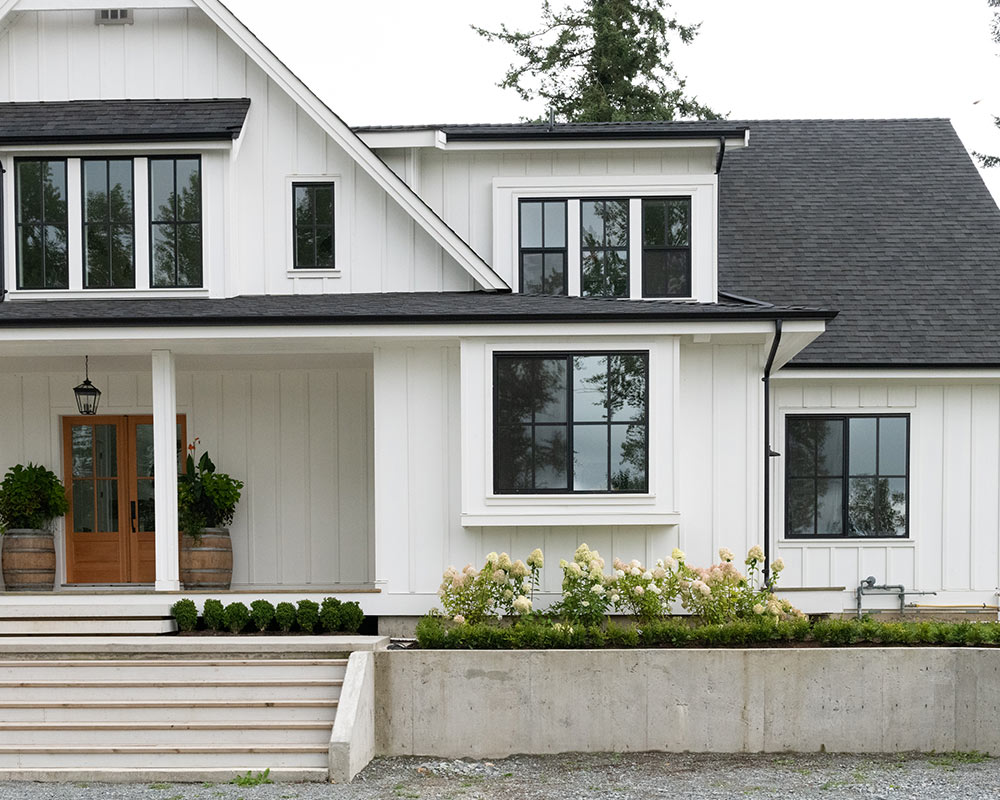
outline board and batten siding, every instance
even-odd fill
[[[148,99],[251,98],[250,110],[230,168],[204,175],[206,236],[210,230],[218,241],[206,246],[206,286],[213,296],[307,293],[467,290],[474,287],[471,278],[272,80],[199,9],[134,9],[134,25],[94,25],[94,10],[20,11],[0,40],[0,101],[60,101],[78,99]],[[291,180],[331,177],[337,182],[337,275],[325,270],[291,272]],[[133,154],[145,155],[140,146]]]
[[[537,546],[546,554],[541,588],[546,605],[561,588],[560,558],[570,559],[581,541],[600,551],[610,566],[612,556],[652,563],[680,545],[693,564],[715,563],[720,545],[738,550],[756,543],[760,528],[759,453],[761,352],[759,345],[682,345],[680,359],[678,455],[679,525],[506,526],[461,526],[460,345],[452,344],[378,345],[374,357],[376,498],[376,578],[397,614],[423,613],[438,603],[435,595],[445,566],[481,565],[490,551],[505,551],[522,560]],[[652,397],[650,414],[657,414],[656,397]]]
[[[937,592],[939,597],[910,597],[907,602],[996,604],[995,594],[1000,583],[1000,381],[961,382],[956,381],[824,381],[812,372],[808,381],[789,374],[774,383],[776,450],[784,449],[784,418],[790,414],[819,413],[908,413],[910,422],[909,499],[909,538],[897,540],[782,540],[784,506],[783,461],[775,459],[775,533],[778,551],[788,567],[781,583],[786,586],[844,586],[852,592],[866,576],[874,576],[879,583],[903,584],[907,590]]]
[[[186,415],[188,442],[199,439],[198,452],[208,451],[219,469],[246,483],[231,529],[234,555],[233,588],[320,588],[369,584],[372,578],[373,538],[372,382],[370,357],[359,357],[340,365],[298,369],[228,368],[217,358],[177,370],[177,413]],[[82,379],[77,371],[34,372],[5,369],[0,377],[0,401],[6,423],[0,437],[0,468],[31,461],[45,465],[63,477],[61,416],[77,414],[72,389]],[[149,370],[103,371],[98,364],[89,377],[103,391],[99,413],[111,415],[152,414],[152,384]],[[64,576],[61,520],[57,521],[59,576]],[[130,365],[144,360],[129,358]]]

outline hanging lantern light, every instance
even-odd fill
[[[97,412],[101,391],[90,382],[89,377],[89,356],[85,356],[85,381],[73,389],[79,411],[81,415],[95,415]]]

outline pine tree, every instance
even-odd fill
[[[1000,167],[1000,155],[989,155],[976,152],[974,154],[984,168]],[[1000,44],[1000,10],[995,12],[991,27],[991,31],[994,41]],[[1000,9],[1000,0],[987,0],[990,7]],[[1000,117],[994,117],[994,121],[997,127],[1000,128]]]
[[[512,46],[518,59],[508,70],[499,86],[513,89],[526,101],[542,98],[557,120],[567,122],[598,122],[635,120],[718,119],[720,115],[687,93],[685,80],[679,76],[668,56],[673,42],[690,43],[697,34],[699,25],[685,25],[667,13],[670,6],[666,0],[582,0],[581,4],[554,11],[549,0],[543,0],[541,24],[533,31],[512,30],[502,23],[498,32],[472,26],[489,41],[498,41]]]

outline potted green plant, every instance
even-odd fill
[[[178,478],[178,519],[181,532],[180,561],[180,577],[186,589],[229,589],[232,575],[232,549],[228,526],[232,520],[244,486],[243,482],[217,470],[206,451],[195,461],[197,440],[189,445],[184,471]]]
[[[0,530],[2,534],[2,571],[5,588],[9,591],[51,591],[54,587],[56,561],[53,534],[49,526],[53,519],[66,513],[69,507],[64,486],[56,475],[44,466],[29,463],[16,465],[9,470],[0,484]]]

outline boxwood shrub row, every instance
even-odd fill
[[[336,598],[328,597],[320,603],[306,599],[300,600],[297,605],[287,602],[280,602],[276,606],[264,599],[254,600],[249,608],[242,602],[233,602],[224,606],[220,600],[211,598],[205,600],[201,617],[194,601],[185,597],[172,605],[171,612],[181,632],[191,632],[200,628],[215,631],[225,631],[236,634],[248,631],[264,632],[268,631],[297,632],[305,634],[324,633],[356,633],[363,623],[364,615],[358,602],[342,602]]]
[[[419,647],[426,649],[528,649],[742,647],[782,646],[792,643],[828,647],[866,645],[911,646],[915,645],[978,646],[1000,645],[1000,623],[921,621],[886,622],[869,619],[771,621],[767,619],[743,620],[720,624],[697,625],[686,619],[670,619],[641,625],[611,621],[596,626],[566,625],[546,619],[526,619],[508,627],[486,624],[454,624],[439,615],[428,615],[418,622],[416,632]]]

